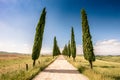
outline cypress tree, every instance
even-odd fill
[[[65,45],[65,54],[68,58],[68,47],[69,46]]]
[[[36,32],[35,36],[34,41],[32,52],[32,54],[33,66],[35,66],[35,62],[39,57],[42,45],[43,36],[45,24],[46,12],[46,8],[43,9],[43,10],[40,18],[36,28]]]
[[[56,38],[57,37],[54,37],[54,41],[53,50],[53,59],[55,55],[56,57],[57,50],[56,52],[57,48],[56,50],[57,46],[56,43],[57,45]]]
[[[62,55],[65,55],[65,45],[62,51]]]
[[[68,47],[68,55],[70,59],[71,53],[71,47],[70,42],[69,40]]]
[[[57,44],[57,55],[60,55],[61,54],[59,46]]]
[[[55,56],[56,56],[60,54],[60,50],[57,43],[56,37],[54,37],[54,41],[53,50],[53,59],[54,57]]]
[[[93,68],[92,63],[94,60],[95,62],[95,56],[93,50],[93,46],[91,38],[92,38],[90,33],[89,26],[87,18],[87,15],[84,9],[83,8],[81,12],[82,16],[82,34],[83,48],[84,58],[89,61],[91,69]]]
[[[68,56],[68,50],[67,45],[65,45],[63,50],[62,53],[63,55]]]
[[[57,43],[57,39],[56,42],[56,52],[57,50],[56,55],[60,55],[61,54],[60,49]]]
[[[71,33],[71,52],[73,59],[73,61],[75,61],[76,53],[76,42],[75,41],[74,30],[72,26]]]

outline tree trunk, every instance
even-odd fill
[[[34,60],[33,63],[33,68],[35,65],[35,61],[37,60]]]
[[[74,63],[76,61],[74,57],[73,59]]]
[[[70,56],[69,57],[70,59]]]
[[[90,59],[89,64],[90,62],[90,68],[93,69],[92,61]]]

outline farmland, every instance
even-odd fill
[[[53,60],[52,56],[47,55],[45,56],[40,56],[40,58],[36,61],[36,65],[33,69],[32,64],[32,62],[31,55],[21,54],[5,53],[1,52],[0,55],[0,74],[1,72],[0,76],[0,80],[17,80],[15,79],[20,80],[24,80],[28,79],[28,80],[33,78],[37,73],[41,71],[46,67],[52,62],[56,59],[54,58]],[[28,70],[26,70],[26,64],[28,64]]]
[[[3,53],[0,53],[0,80],[28,80],[32,79],[32,78],[46,67],[52,62],[57,58],[54,58],[53,60],[52,56],[47,55],[43,56],[39,56],[41,57],[36,61],[36,65],[33,69],[32,64],[32,62],[31,55],[21,54],[4,53]],[[65,57],[68,61],[69,62],[78,69],[79,72],[85,75],[91,80],[119,80],[120,78],[120,63],[119,59],[120,61],[120,56],[98,56],[97,55],[96,60],[97,61],[93,62],[93,70],[91,70],[89,65],[88,61],[85,60],[83,56],[78,56],[77,55],[75,63],[72,58],[71,56],[71,58]],[[28,72],[26,69],[26,64],[28,64]]]
[[[67,60],[74,66],[79,70],[79,72],[85,75],[91,80],[120,80],[120,66],[119,59],[120,61],[120,56],[98,56],[95,62],[93,62],[94,67],[93,65],[93,70],[90,69],[89,63],[85,60],[83,56],[77,56],[76,58],[76,62],[74,62],[72,58],[68,58],[66,57]]]

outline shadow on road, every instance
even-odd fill
[[[46,69],[48,70],[44,70],[43,72],[56,73],[64,73],[75,74],[79,74],[79,72],[75,70],[68,70],[64,69],[66,70],[62,69],[64,70],[60,69],[61,70],[55,69]]]

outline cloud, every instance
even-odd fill
[[[94,50],[97,55],[99,54],[100,55],[120,55],[120,41],[119,41],[115,39],[109,39],[111,40],[99,41],[97,42],[94,47]]]
[[[94,45],[94,51],[95,55],[120,55],[120,41],[115,39],[109,39],[111,40],[99,41]],[[32,51],[32,45],[24,43],[18,43],[11,41],[4,41],[0,40],[0,51],[16,52],[23,53],[30,53],[31,55]],[[52,47],[43,46],[41,50],[41,54],[52,54]],[[82,45],[77,45],[77,54],[83,54],[83,52]],[[64,48],[60,48],[61,52],[63,49]]]
[[[41,52],[41,54],[52,54],[52,48],[44,47],[42,47]]]
[[[18,29],[11,27],[12,26],[8,23],[3,21],[0,21],[0,30],[1,30],[0,34],[1,32],[0,36],[1,40],[0,38],[0,51],[14,52],[25,53],[32,53],[32,44],[29,42],[27,42],[28,37],[27,39],[25,36],[25,34],[23,34],[23,31],[19,31]],[[52,54],[52,48],[50,48],[46,45],[47,46],[43,46],[41,50],[41,54]]]
[[[24,43],[22,44],[13,42],[9,41],[11,42],[7,41],[0,41],[0,51],[14,52],[23,53],[31,53],[31,49],[32,51],[31,47],[32,46]]]
[[[32,52],[32,45],[24,43],[19,43],[11,41],[7,40],[9,41],[5,40],[5,41],[0,40],[0,51],[13,52],[15,52],[27,54],[31,54]],[[44,47],[44,45],[41,50],[41,54],[52,54],[52,48],[48,47]]]
[[[109,39],[111,40],[98,41],[94,46],[94,51],[95,55],[120,55],[120,41],[116,39]],[[77,48],[77,54],[83,54],[83,52],[82,45],[78,45]]]

